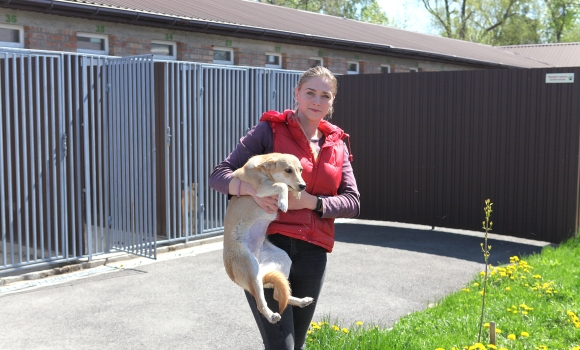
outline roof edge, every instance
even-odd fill
[[[96,19],[119,23],[177,29],[177,30],[201,32],[207,34],[226,35],[236,37],[259,40],[269,40],[291,44],[311,46],[373,54],[386,55],[402,58],[415,58],[419,57],[424,60],[466,65],[477,68],[526,68],[522,67],[441,54],[393,47],[388,45],[356,42],[341,39],[321,37],[305,34],[279,31],[270,29],[253,27],[236,24],[223,23],[133,10],[55,0],[6,0],[0,2],[0,7],[58,15]]]

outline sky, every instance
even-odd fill
[[[428,34],[438,35],[431,29],[431,18],[424,6],[421,0],[376,0],[390,19],[398,23],[398,27],[406,30]]]

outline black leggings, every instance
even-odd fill
[[[280,321],[272,325],[257,309],[255,298],[246,291],[246,296],[264,342],[265,350],[287,350],[304,349],[307,332],[313,317],[317,301],[323,284],[327,259],[327,252],[324,248],[299,240],[291,238],[279,234],[269,235],[269,240],[288,254],[292,261],[291,270],[289,280],[293,296],[300,298],[309,296],[315,299],[311,304],[303,308],[288,305],[281,317]],[[278,312],[278,303],[273,298],[273,289],[268,288],[264,290],[268,307],[274,312]]]

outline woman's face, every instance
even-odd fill
[[[334,96],[331,83],[326,79],[319,77],[313,77],[306,80],[299,89],[296,89],[296,99],[298,103],[298,116],[306,119],[302,121],[314,122],[318,123],[328,114],[329,110],[332,105],[334,100]]]

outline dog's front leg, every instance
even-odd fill
[[[276,183],[273,185],[277,186],[278,190],[278,208],[284,212],[287,212],[288,208],[288,186],[284,183]]]

